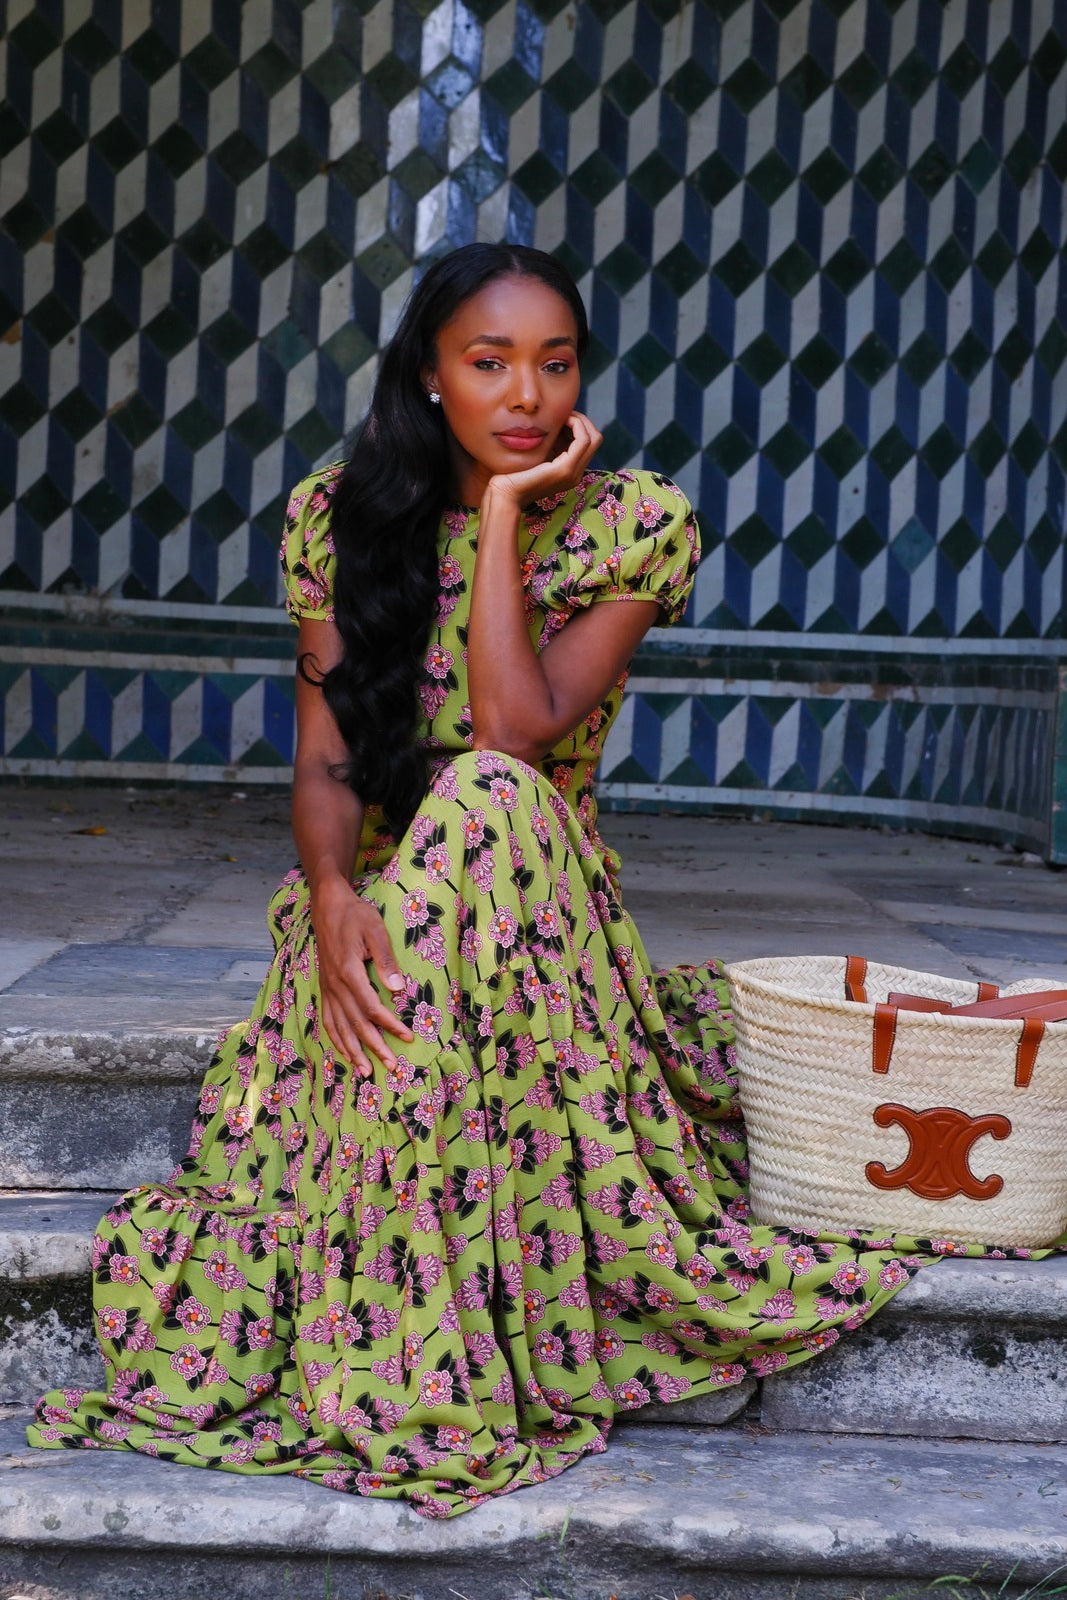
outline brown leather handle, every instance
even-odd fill
[[[1014,1019],[1036,1014],[1046,1021],[1056,1021],[1067,1020],[1067,990],[1047,990],[1001,997],[993,1000],[975,1002],[967,1005],[949,1008],[952,1015],[1007,1019]]]
[[[858,1003],[867,1003],[866,987],[867,961],[862,957],[851,955],[846,958],[845,985],[845,999]]]

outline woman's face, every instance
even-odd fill
[[[559,452],[566,442],[559,437],[575,407],[580,387],[574,316],[566,301],[538,278],[507,276],[495,280],[462,304],[437,335],[435,365],[422,375],[425,387],[437,391],[454,443],[453,453],[461,499],[476,505],[490,477],[537,465]]]

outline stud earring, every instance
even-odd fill
[[[432,404],[439,405],[441,402],[441,398],[440,393],[435,390],[431,390],[428,394],[428,398]]]

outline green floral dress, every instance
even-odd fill
[[[293,1473],[342,1491],[409,1500],[423,1515],[450,1516],[603,1451],[614,1413],[737,1384],[810,1358],[866,1319],[921,1263],[889,1240],[805,1235],[748,1224],[744,1133],[736,1098],[726,986],[715,964],[654,974],[619,896],[618,863],[598,837],[591,777],[621,699],[622,683],[538,766],[472,748],[464,650],[479,519],[458,507],[440,525],[440,597],[420,691],[434,780],[409,830],[398,843],[368,809],[357,863],[357,889],[381,909],[407,982],[397,1006],[415,1034],[392,1070],[361,1081],[322,1037],[307,883],[300,869],[288,874],[270,905],[276,953],[251,1019],[224,1034],[204,1082],[189,1155],[167,1181],[136,1189],[106,1214],[94,1244],[96,1320],[107,1367],[108,1392],[53,1392],[38,1404],[35,1445],[129,1448],[170,1460],[249,1473]],[[601,602],[655,599],[669,623],[683,612],[699,553],[692,511],[673,483],[649,472],[589,473],[576,490],[530,507],[519,528],[530,637],[541,649],[578,609]],[[333,552],[329,530],[336,466],[298,485],[287,518],[282,557],[293,618],[329,616]]]

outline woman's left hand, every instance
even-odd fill
[[[560,453],[535,466],[510,473],[494,475],[489,481],[486,492],[511,498],[520,509],[531,502],[574,487],[586,470],[593,456],[602,443],[602,435],[584,414],[574,411],[567,420],[572,440]]]

